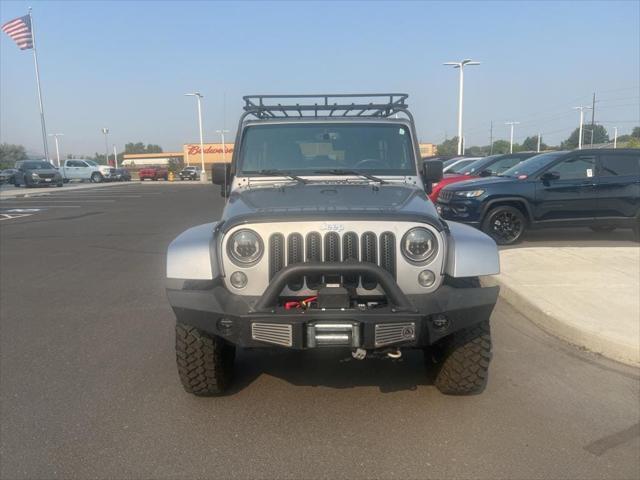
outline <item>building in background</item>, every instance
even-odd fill
[[[421,143],[419,144],[420,154],[422,158],[427,157],[429,157],[437,155],[437,145],[436,145],[432,143]]]
[[[168,166],[172,163],[179,164],[183,163],[183,152],[163,152],[161,153],[127,154],[123,155],[122,167],[133,168],[145,166]]]

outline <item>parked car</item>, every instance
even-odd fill
[[[138,173],[140,181],[145,181],[143,180],[149,179],[153,181],[160,179],[168,180],[168,170],[166,167],[152,166],[140,169]]]
[[[320,348],[347,349],[358,360],[376,356],[399,358],[404,349],[424,349],[427,360],[435,362],[435,385],[445,394],[474,394],[484,390],[491,356],[490,316],[498,297],[498,287],[482,287],[478,277],[499,272],[497,245],[490,237],[466,225],[441,220],[425,193],[442,175],[442,162],[420,160],[415,124],[406,104],[406,93],[349,96],[245,96],[245,110],[240,120],[232,163],[213,163],[212,181],[221,186],[221,194],[228,199],[220,220],[188,229],[170,244],[167,255],[167,295],[176,316],[176,357],[180,379],[185,391],[204,397],[223,393],[231,385],[236,347],[291,349],[302,350]],[[357,104],[358,115],[349,114]]]
[[[179,172],[179,176],[181,180],[200,180],[201,171],[200,167],[196,166],[188,166]]]
[[[131,180],[131,176],[130,172],[126,169],[122,168],[115,168],[113,173],[112,176],[112,180],[115,181],[129,181]]]
[[[18,187],[22,184],[27,188],[43,185],[48,186],[54,185],[58,187],[63,187],[63,179],[57,168],[47,161],[41,160],[32,161],[30,160],[17,161],[15,165],[16,170],[14,186]]]
[[[448,160],[443,163],[443,173],[456,173],[462,170],[467,166],[484,157],[459,157],[452,159]]]
[[[114,168],[107,165],[101,165],[92,160],[84,159],[66,159],[63,164],[59,169],[65,183],[71,180],[89,181],[95,183],[112,180],[112,176],[115,170]]]
[[[496,177],[477,179],[446,186],[438,196],[438,208],[443,218],[469,224],[481,229],[502,245],[516,243],[521,239],[527,229],[546,227],[589,227],[597,231],[610,231],[616,228],[633,228],[637,237],[640,224],[640,149],[594,149],[590,150],[554,152],[537,155],[515,166]]]
[[[14,168],[9,168],[11,169],[5,169],[1,171],[0,172],[0,184],[6,183],[9,184],[14,184],[15,182],[15,175],[18,171]]]
[[[454,173],[446,174],[441,181],[434,185],[429,196],[433,202],[436,202],[440,191],[446,186],[455,183],[468,180],[472,178],[498,175],[517,164],[537,154],[534,152],[522,152],[522,153],[494,155],[479,159],[471,163]]]

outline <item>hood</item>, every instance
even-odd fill
[[[284,221],[302,221],[310,219],[331,219],[415,221],[429,223],[440,229],[442,226],[435,208],[422,189],[414,185],[385,184],[381,185],[372,185],[364,183],[352,184],[300,184],[292,183],[275,187],[245,188],[233,191],[225,208],[222,218],[225,230],[241,223]]]
[[[468,180],[460,182],[455,183],[447,186],[446,189],[449,191],[457,191],[468,190],[478,188],[488,187],[493,185],[511,182],[518,181],[518,180],[512,177],[500,177],[496,176],[494,177],[484,177],[480,178],[476,177],[472,177]]]

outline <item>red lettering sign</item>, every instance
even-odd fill
[[[222,147],[215,147],[211,145],[205,146],[204,153],[207,154],[222,154]],[[195,155],[200,154],[201,148],[200,150],[200,145],[195,144],[191,145],[187,145],[187,155]],[[234,150],[232,147],[225,146],[225,153],[232,154]]]

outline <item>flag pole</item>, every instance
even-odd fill
[[[29,16],[33,47],[33,52],[35,67],[36,79],[38,94],[42,134],[43,140],[44,154],[47,161],[50,161],[47,140],[47,135],[45,121],[41,88],[36,45],[36,37],[31,7],[28,8]]]

